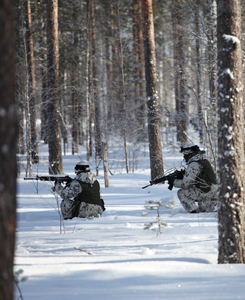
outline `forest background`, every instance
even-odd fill
[[[19,105],[20,117],[20,128],[18,146],[18,153],[30,157],[27,172],[31,176],[31,164],[38,162],[38,144],[42,141],[56,143],[56,147],[50,148],[50,162],[52,173],[62,173],[61,155],[56,149],[66,154],[68,150],[68,137],[72,136],[72,154],[78,153],[80,145],[86,143],[88,161],[94,153],[98,165],[101,157],[101,141],[105,139],[110,150],[112,146],[111,139],[116,139],[125,149],[125,165],[127,172],[136,170],[135,159],[137,152],[148,138],[147,123],[147,101],[145,85],[145,69],[141,1],[137,0],[111,1],[59,1],[57,15],[51,15],[56,6],[50,7],[43,1],[32,1],[16,1],[16,52],[17,56],[16,75],[16,98]],[[200,144],[206,147],[210,159],[215,166],[215,160],[217,140],[215,83],[216,79],[216,5],[214,1],[189,0],[185,1],[161,1],[153,0],[153,6],[155,47],[156,55],[157,88],[159,105],[158,111],[160,122],[160,138],[163,145],[175,144],[175,136],[180,143],[189,142],[187,130],[190,125],[199,131]],[[54,49],[46,49],[50,26],[54,28]],[[41,120],[40,132],[37,131],[36,119]],[[51,110],[58,114],[50,119]],[[59,147],[61,137],[63,141],[63,150]],[[170,135],[170,128],[174,128],[174,134]],[[60,124],[61,132],[56,126]],[[57,19],[51,22],[52,16]],[[55,60],[55,71],[52,68]],[[50,53],[56,58],[50,58]],[[49,104],[53,101],[53,107]]]
[[[39,146],[43,141],[48,144],[49,162],[49,173],[63,173],[62,154],[66,155],[69,137],[72,136],[72,155],[78,153],[80,144],[86,143],[88,161],[94,154],[97,170],[102,158],[102,140],[106,142],[111,151],[115,141],[124,148],[124,155],[117,160],[123,161],[127,173],[137,170],[136,158],[139,148],[144,147],[146,139],[149,143],[151,178],[163,173],[162,147],[166,144],[177,148],[189,141],[188,130],[192,125],[199,134],[199,144],[204,147],[215,169],[218,157],[220,182],[219,239],[219,262],[244,263],[244,149],[243,92],[242,27],[244,16],[244,5],[238,0],[217,0],[217,15],[215,1],[153,1],[153,13],[150,0],[134,1],[90,1],[86,2],[49,0],[45,1],[5,1],[0,4],[4,11],[0,20],[3,28],[0,37],[2,54],[0,59],[1,129],[1,230],[5,235],[5,247],[1,247],[2,266],[12,280],[11,270],[14,245],[16,198],[16,177],[15,143],[17,128],[14,104],[17,100],[20,119],[18,141],[18,157],[27,156],[26,175],[32,175],[32,166],[39,163]],[[13,21],[13,4],[15,4],[15,23]],[[129,145],[132,153],[130,160],[128,150]],[[3,297],[8,293],[2,288]],[[12,29],[15,24],[15,40]],[[40,131],[36,123],[40,120]],[[219,131],[217,135],[217,120]],[[15,84],[15,98],[13,93]],[[14,56],[16,60],[14,69]]]

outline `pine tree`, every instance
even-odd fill
[[[46,126],[47,138],[49,149],[49,174],[59,174],[63,173],[63,169],[61,147],[61,138],[59,108],[59,51],[58,28],[58,0],[47,0],[47,63],[47,115]]]
[[[163,169],[162,152],[160,134],[160,121],[159,100],[157,78],[156,58],[155,49],[154,28],[153,15],[152,4],[152,0],[142,0],[142,12],[143,32],[144,42],[145,64],[146,91],[148,111],[148,126],[149,144],[150,156],[151,178],[153,181],[157,176],[161,176],[163,173]]]
[[[184,33],[183,10],[184,5],[182,0],[172,0],[172,20],[173,24],[174,46],[174,61],[175,83],[175,91],[176,113],[177,133],[177,137],[178,141],[180,141],[182,145],[187,142],[187,121],[188,117],[187,116],[188,107],[187,98],[187,89],[186,66],[184,50]]]
[[[244,174],[244,123],[243,100],[242,54],[241,37],[241,4],[240,0],[217,0],[217,41],[218,46],[217,71],[217,82],[218,114],[219,118],[218,125],[218,154],[218,162],[220,182],[220,193],[219,197],[220,201],[219,215],[219,250],[218,263],[245,263],[245,213],[244,209],[245,205]]]

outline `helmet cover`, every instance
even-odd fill
[[[88,164],[89,163],[85,161],[81,161],[77,163],[74,169],[75,173],[84,172],[90,172],[90,168]]]

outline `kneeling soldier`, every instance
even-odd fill
[[[207,212],[213,212],[217,203],[218,193],[218,187],[215,174],[213,169],[209,161],[204,157],[205,151],[201,151],[197,145],[193,146],[188,146],[182,147],[180,152],[184,154],[184,159],[187,165],[183,179],[175,179],[173,184],[175,188],[180,188],[177,193],[179,199],[182,205],[188,212],[192,213]]]
[[[61,197],[63,199],[61,203],[61,211],[64,219],[71,219],[75,217],[85,218],[100,217],[105,209],[104,205],[104,201],[100,197],[100,186],[94,174],[90,172],[90,168],[87,162],[81,161],[74,168],[76,176],[71,182],[70,184],[65,187],[58,183],[55,186],[55,190]]]

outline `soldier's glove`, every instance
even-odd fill
[[[58,192],[59,188],[60,188],[61,184],[58,180],[55,180],[55,184],[53,188],[52,186],[52,190],[55,192]]]

